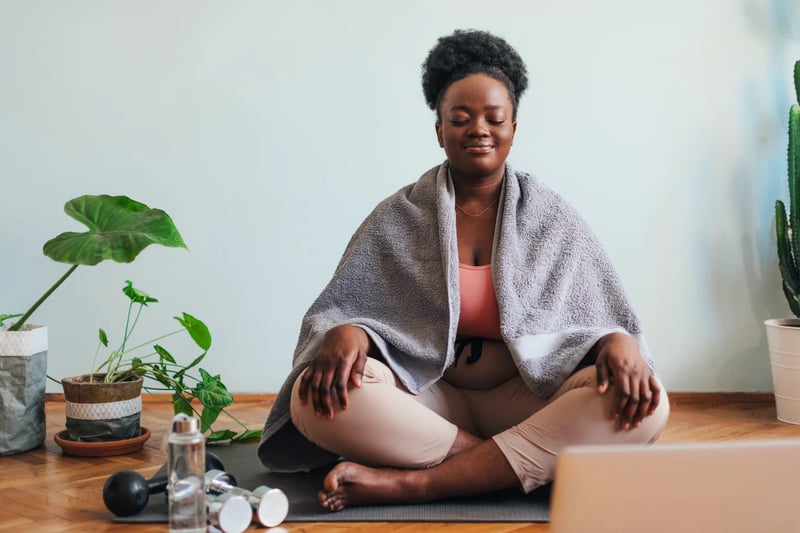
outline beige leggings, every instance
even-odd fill
[[[542,401],[530,391],[518,375],[491,389],[477,390],[457,388],[441,380],[418,396],[407,392],[391,370],[380,361],[370,358],[367,362],[361,388],[348,388],[349,408],[343,411],[336,403],[333,419],[316,418],[310,400],[305,406],[300,403],[297,391],[300,379],[295,382],[291,399],[291,418],[298,430],[312,442],[349,460],[375,466],[410,468],[424,468],[436,465],[445,459],[454,442],[459,428],[479,437],[493,439],[519,478],[521,487],[528,492],[552,480],[557,455],[566,445],[618,443],[653,443],[667,422],[670,404],[663,390],[658,408],[654,414],[645,418],[639,428],[618,431],[611,415],[614,392],[613,385],[603,396],[596,393],[596,373],[593,366],[582,369],[568,378],[550,398]]]

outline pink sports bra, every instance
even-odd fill
[[[500,329],[499,310],[493,285],[491,270],[491,265],[475,266],[459,263],[460,283],[460,315],[457,333],[458,337],[478,337],[494,339],[501,339]]]

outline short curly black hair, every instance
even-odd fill
[[[503,39],[485,31],[475,30],[456,30],[452,35],[439,38],[438,43],[429,53],[422,67],[422,85],[425,98],[429,107],[436,112],[437,121],[441,121],[440,104],[445,91],[452,83],[472,74],[481,73],[486,74],[502,82],[507,88],[513,104],[513,116],[515,120],[519,99],[528,86],[527,70],[525,64],[517,52]]]

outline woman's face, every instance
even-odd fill
[[[505,169],[505,162],[511,148],[516,128],[516,122],[512,120],[513,114],[513,105],[506,86],[501,82],[485,74],[472,74],[450,85],[440,103],[441,121],[436,124],[437,137],[449,160],[452,173],[460,177],[477,178],[501,178]]]

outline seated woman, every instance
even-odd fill
[[[258,456],[273,471],[309,470],[341,459],[326,476],[318,499],[329,510],[372,503],[411,503],[517,487],[528,492],[552,480],[557,455],[566,445],[617,443],[652,443],[668,421],[669,401],[655,373],[638,320],[602,247],[574,209],[532,175],[513,169],[507,162],[516,129],[518,102],[527,85],[526,67],[507,41],[482,31],[458,31],[439,40],[423,65],[422,86],[428,104],[436,115],[435,131],[447,160],[379,204],[354,234],[332,279],[304,317],[292,369],[268,417]]]

